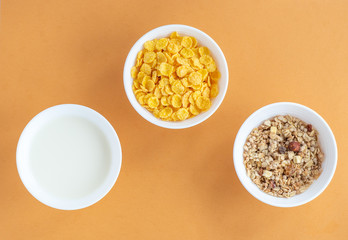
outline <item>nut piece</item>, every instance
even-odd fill
[[[299,142],[293,141],[295,142],[290,142],[289,145],[289,147],[288,147],[290,151],[297,152],[299,152],[301,147],[301,144]]]
[[[270,127],[271,125],[271,121],[270,120],[266,120],[264,123],[265,126]]]
[[[294,163],[301,163],[302,159],[301,156],[295,156],[293,159]]]
[[[266,178],[270,178],[272,176],[272,172],[267,170],[264,170],[263,173],[262,177],[263,176]]]
[[[270,130],[270,134],[276,134],[277,132],[277,128],[275,127],[271,127]]]
[[[295,155],[293,151],[289,151],[288,153],[288,157],[291,161]]]
[[[304,166],[305,167],[311,167],[313,165],[313,161],[311,160],[307,162]]]

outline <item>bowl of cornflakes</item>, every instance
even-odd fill
[[[165,25],[152,30],[145,34],[134,44],[127,57],[124,67],[124,87],[130,103],[139,114],[148,121],[158,126],[173,129],[180,129],[194,126],[208,119],[218,108],[222,102],[226,93],[228,85],[228,66],[223,53],[215,41],[205,33],[195,28],[184,25]]]

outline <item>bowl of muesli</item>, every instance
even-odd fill
[[[322,117],[310,108],[296,103],[286,102],[280,102],[265,106],[253,113],[242,125],[235,139],[233,158],[236,172],[241,182],[248,192],[261,201],[270,205],[281,207],[292,207],[304,204],[319,196],[329,184],[334,174],[337,163],[337,147],[335,138],[329,126]]]

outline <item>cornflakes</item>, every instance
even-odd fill
[[[171,98],[171,103],[174,108],[180,108],[182,104],[182,97],[180,95],[176,94]]]
[[[193,85],[198,85],[202,82],[203,78],[201,73],[197,72],[192,72],[189,76],[188,81]]]
[[[172,91],[177,94],[182,95],[183,95],[185,91],[185,87],[182,84],[180,80],[175,80],[172,85]]]
[[[151,40],[144,43],[144,48],[150,52],[152,52],[156,49],[155,48],[156,43],[153,41]]]
[[[156,47],[155,45],[156,50],[161,50],[165,48],[166,48],[166,45],[167,47],[169,41],[168,40],[167,38],[163,38],[159,39],[156,43]]]
[[[185,48],[191,48],[192,46],[193,41],[192,41],[191,37],[186,36],[185,35],[182,39],[181,45]]]
[[[207,110],[210,106],[210,99],[207,97],[200,96],[195,100],[197,101],[195,101],[198,108],[202,110]]]
[[[189,36],[181,36],[176,32],[172,32],[169,37],[159,39],[149,40],[144,43],[144,49],[138,52],[135,64],[131,69],[131,77],[134,79],[132,87],[135,96],[139,103],[156,117],[166,121],[181,121],[193,117],[210,108],[212,99],[216,97],[219,93],[218,82],[221,76],[212,57],[208,48],[203,46],[198,45],[196,38]]]
[[[159,68],[161,74],[165,76],[169,76],[173,71],[174,70],[174,66],[171,65],[167,63],[161,63],[160,67]]]
[[[156,53],[152,52],[147,52],[143,54],[145,55],[144,56],[143,60],[144,59],[143,61],[146,63],[151,63],[155,60],[156,56]]]
[[[188,118],[189,116],[189,111],[185,108],[180,108],[176,113],[177,118],[180,120],[184,120]]]
[[[140,71],[148,75],[152,74],[151,73],[151,66],[149,64],[145,63],[143,64],[142,65],[140,69]]]
[[[170,117],[173,112],[173,109],[170,107],[166,107],[160,111],[159,114],[160,118],[165,118],[163,119]]]
[[[159,103],[159,99],[156,97],[150,97],[147,102],[149,107],[151,108],[155,108],[158,107]]]
[[[180,52],[181,55],[185,58],[192,58],[194,55],[194,53],[192,49],[187,48],[183,48]]]
[[[167,62],[167,59],[165,55],[161,52],[157,52],[156,55],[157,53],[157,63]]]

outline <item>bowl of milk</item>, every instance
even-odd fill
[[[88,207],[103,198],[111,189],[115,183],[120,172],[122,157],[120,141],[112,125],[101,115],[88,107],[72,104],[63,104],[46,109],[34,117],[23,130],[18,143],[16,157],[18,172],[23,183],[29,192],[39,201],[51,207],[64,210],[73,210]]]

